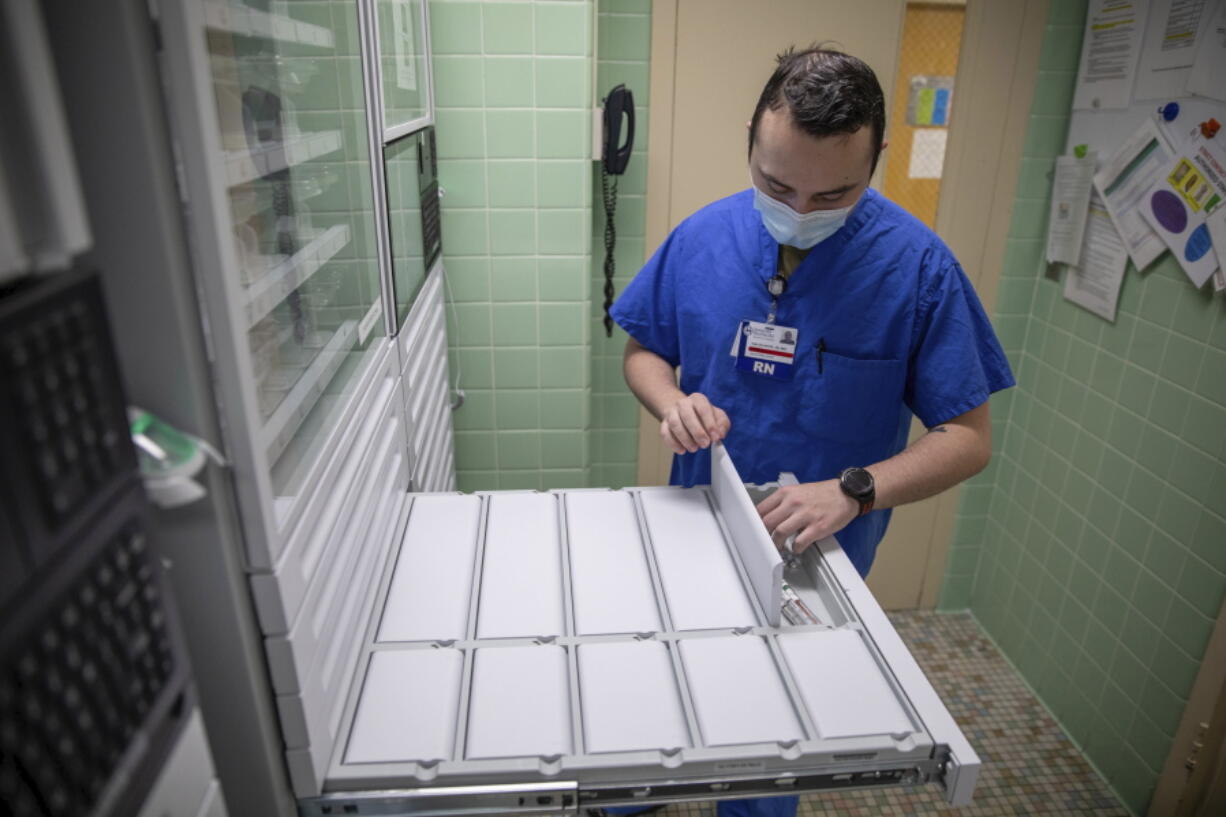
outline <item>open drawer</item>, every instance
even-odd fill
[[[955,806],[970,801],[980,762],[836,541],[822,541],[787,575],[729,458],[717,447],[710,487],[415,495],[405,533],[381,583],[322,796],[299,800],[302,814],[576,814],[592,806],[696,800],[855,787],[940,785]],[[819,621],[797,627],[780,620],[780,588],[785,578]]]

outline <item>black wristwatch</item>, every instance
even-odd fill
[[[863,516],[872,510],[875,502],[875,484],[872,474],[864,468],[858,467],[849,467],[841,472],[839,479],[840,488],[847,495],[858,502],[860,507],[859,516]]]

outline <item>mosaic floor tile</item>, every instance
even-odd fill
[[[984,763],[972,805],[957,810],[948,805],[934,785],[918,790],[850,791],[802,796],[799,816],[804,817],[921,817],[928,815],[955,815],[959,817],[1028,817],[1032,815],[1072,815],[1096,817],[1129,817],[1129,813],[1000,654],[970,614],[941,614],[930,612],[890,613],[892,622]],[[668,817],[715,817],[714,804],[673,805],[658,814]]]

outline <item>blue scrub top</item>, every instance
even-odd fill
[[[793,379],[787,382],[735,369],[731,352],[740,320],[765,321],[772,301],[764,284],[776,272],[778,247],[754,209],[751,189],[704,207],[679,225],[632,281],[612,308],[612,316],[636,341],[681,370],[680,388],[686,393],[700,392],[729,415],[733,427],[724,442],[743,480],[758,483],[774,481],[782,471],[794,472],[803,483],[834,478],[846,467],[871,465],[904,449],[912,412],[929,428],[982,405],[992,392],[1014,385],[1009,366],[975,292],[951,252],[928,227],[869,188],[839,231],[815,246],[796,269],[778,303],[776,324],[799,329]],[[889,509],[860,516],[835,536],[861,575],[866,575],[890,518]],[[675,456],[670,482],[687,486],[710,482],[710,451]],[[817,344],[825,346],[819,370]]]

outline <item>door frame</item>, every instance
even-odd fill
[[[1178,727],[1149,805],[1146,817],[1199,817],[1222,813],[1220,809],[1226,802],[1226,601],[1221,607]]]
[[[1038,75],[1039,57],[1050,0],[1024,0],[1009,4],[969,0],[958,67],[958,108],[950,126],[936,230],[958,257],[985,305],[994,305],[999,284],[1027,122]],[[652,28],[646,216],[646,244],[649,256],[669,234],[672,196],[671,165],[674,128],[678,0],[653,0]],[[924,569],[920,575],[892,576],[882,570],[869,583],[885,609],[935,608],[943,579],[960,491],[956,488],[897,512],[894,529],[907,528],[913,545],[925,548]],[[638,474],[639,485],[666,484],[672,455],[659,440],[658,421],[644,409],[640,412]],[[898,521],[904,514],[915,517],[910,525]]]

